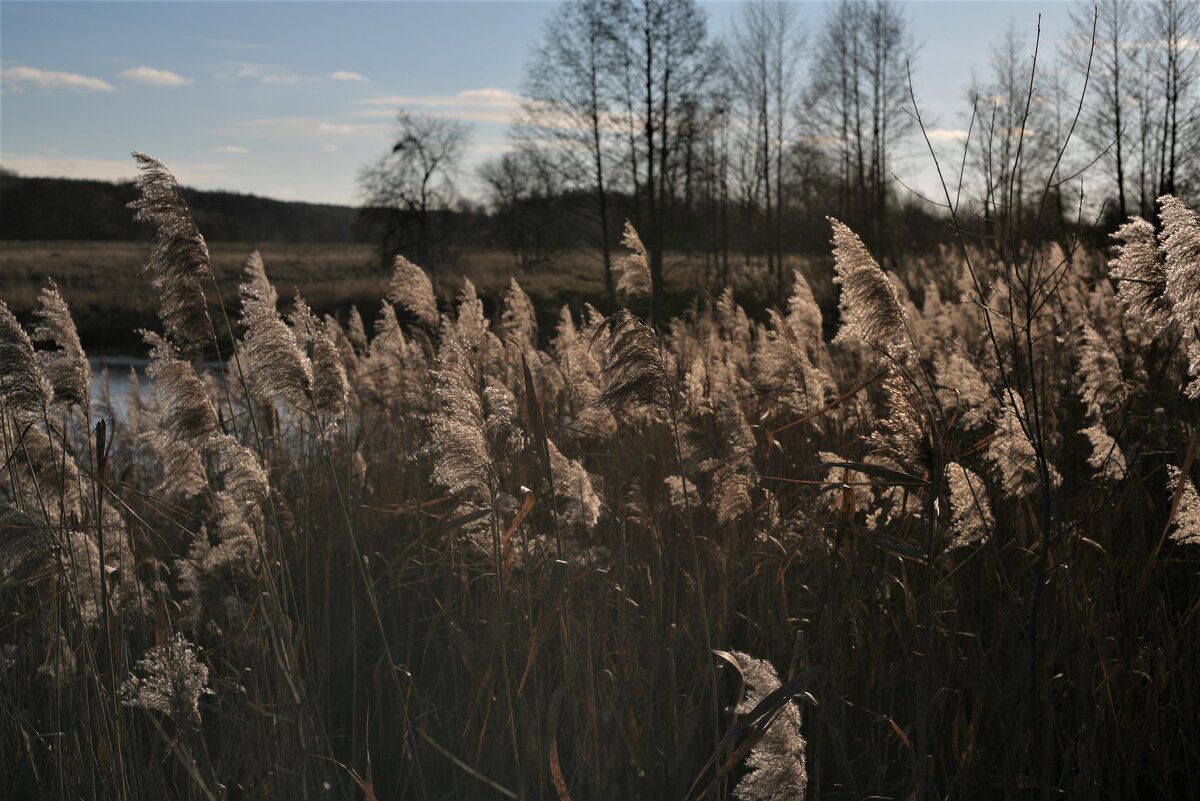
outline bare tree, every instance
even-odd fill
[[[745,105],[748,136],[755,152],[755,196],[762,196],[766,233],[765,241],[768,271],[776,276],[778,293],[783,294],[782,250],[784,195],[784,154],[794,130],[794,110],[799,70],[799,52],[804,42],[795,5],[777,0],[755,0],[742,6],[733,29],[729,60],[736,90]]]
[[[623,100],[631,146],[630,154],[634,187],[641,189],[638,230],[650,254],[650,266],[653,285],[652,305],[656,320],[664,315],[663,257],[671,207],[673,161],[681,151],[676,136],[695,97],[714,68],[713,50],[708,44],[705,15],[694,0],[618,0],[613,12],[615,41],[619,44]],[[639,174],[638,163],[644,165],[644,176]]]
[[[608,166],[614,129],[612,107],[617,73],[610,0],[571,0],[554,11],[532,56],[525,83],[523,116],[514,129],[515,137],[545,151],[552,151],[568,186],[585,190],[593,195],[608,299],[615,305],[616,299],[612,268],[609,199],[611,179]]]
[[[479,170],[479,176],[487,186],[491,215],[496,237],[512,254],[519,269],[524,270],[547,261],[557,245],[554,221],[562,219],[555,208],[561,201],[563,190],[560,171],[540,150],[529,146],[522,146],[482,165]]]
[[[902,108],[907,99],[906,66],[916,55],[905,17],[891,0],[848,0],[833,7],[818,40],[807,109],[815,127],[808,135],[829,144],[836,154],[840,169],[839,213],[857,223],[856,228],[869,232],[867,237],[883,244],[891,181],[891,158],[898,140],[908,127]]]
[[[1135,18],[1131,0],[1101,0],[1095,3],[1082,1],[1070,11],[1074,29],[1072,41],[1066,52],[1072,63],[1079,70],[1086,68],[1089,48],[1082,45],[1090,42],[1095,29],[1095,48],[1089,81],[1089,95],[1092,101],[1087,104],[1085,122],[1081,131],[1084,141],[1097,153],[1110,152],[1112,156],[1103,160],[1112,169],[1117,197],[1117,210],[1122,221],[1127,218],[1126,188],[1128,164],[1127,145],[1130,137],[1127,131],[1131,121],[1130,98],[1132,91],[1133,60],[1130,54],[1135,34]]]
[[[381,256],[386,264],[396,253],[409,256],[434,273],[446,241],[435,222],[436,215],[446,212],[456,197],[454,180],[459,162],[468,141],[470,127],[464,123],[446,118],[400,110],[397,117],[396,141],[390,151],[360,171],[358,181],[363,201],[362,214],[367,223],[379,229]]]
[[[1162,117],[1158,143],[1157,194],[1176,194],[1182,191],[1181,182],[1188,178],[1185,167],[1194,155],[1194,139],[1197,108],[1195,95],[1200,57],[1196,43],[1200,35],[1200,5],[1194,0],[1154,0],[1149,9],[1146,47],[1149,57],[1147,65],[1153,74],[1158,76]]]

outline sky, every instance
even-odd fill
[[[21,174],[122,180],[135,174],[129,151],[140,150],[161,159],[186,185],[258,194],[285,200],[353,204],[360,201],[355,179],[360,167],[389,150],[398,107],[452,116],[473,126],[463,171],[467,193],[479,190],[471,176],[479,163],[505,152],[507,123],[516,111],[528,54],[556,4],[550,0],[333,2],[327,0],[98,2],[16,2],[0,1],[0,164]],[[919,50],[913,68],[917,95],[929,127],[941,131],[939,145],[947,154],[970,116],[966,88],[973,76],[986,73],[990,44],[1012,25],[1031,48],[1040,13],[1044,48],[1069,35],[1067,3],[1029,0],[900,0]],[[908,141],[897,160],[897,176],[919,191],[932,189],[933,170],[918,141]],[[713,35],[726,34],[738,12],[737,1],[703,3]],[[799,0],[806,26],[815,34],[826,6],[813,0]]]

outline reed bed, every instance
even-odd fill
[[[851,229],[831,220],[839,310],[823,310],[799,271],[785,304],[751,320],[732,291],[698,298],[682,317],[646,320],[647,262],[636,231],[627,227],[617,283],[626,307],[613,316],[564,306],[554,330],[539,330],[533,304],[516,281],[490,318],[469,280],[448,305],[419,266],[400,259],[371,331],[358,313],[318,317],[301,296],[279,297],[264,259],[248,253],[237,304],[221,300],[205,243],[170,172],[144,155],[137,213],[159,231],[148,265],[163,324],[146,333],[153,397],[96,397],[65,294],[49,283],[27,328],[0,302],[0,516],[0,783],[14,799],[662,798],[1193,797],[1200,793],[1200,468],[1200,220],[1180,200],[1162,198],[1160,220],[1128,222],[1108,255],[1050,243],[1004,259],[969,244],[886,274]]]

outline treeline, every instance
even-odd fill
[[[953,205],[959,227],[991,239],[1053,239],[1088,229],[1098,241],[1130,213],[1153,217],[1155,198],[1166,192],[1192,198],[1200,159],[1195,128],[1200,115],[1200,7],[1195,0],[1105,0],[1080,4],[1065,30],[1041,32],[1037,18],[995,36],[986,69],[965,84],[961,120],[920,124],[920,84],[912,85],[919,54],[904,7],[891,0],[847,0],[827,6],[760,0],[744,3],[725,36],[711,35],[706,13],[695,0],[569,0],[556,9],[530,54],[519,117],[511,129],[511,150],[480,168],[495,238],[522,266],[548,261],[568,229],[602,254],[609,294],[624,221],[632,220],[648,249],[654,283],[661,286],[664,253],[690,252],[703,259],[722,283],[745,263],[763,263],[782,290],[787,256],[825,247],[824,217],[831,214],[851,224],[886,262],[946,237],[945,212]],[[454,206],[456,166],[470,137],[463,122],[400,110],[396,146],[360,175],[384,257],[400,252],[434,268],[443,258],[449,234],[437,224],[436,211]],[[948,188],[923,198],[896,176],[935,172],[930,152],[937,152]],[[1039,231],[1023,231],[1036,218]]]
[[[93,180],[23,177],[7,170],[0,172],[0,240],[101,240],[106,241],[151,240],[154,234],[147,226],[133,221],[127,204],[138,196],[133,182],[117,183]],[[337,243],[362,241],[362,230],[355,225],[360,212],[353,207],[282,201],[235,192],[188,189],[186,194],[194,217],[211,241],[250,242],[296,242]]]

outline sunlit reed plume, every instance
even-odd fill
[[[805,741],[802,733],[800,709],[789,699],[782,706],[746,759],[747,772],[734,788],[734,797],[742,801],[788,801],[805,798],[807,783]],[[733,655],[741,667],[746,687],[745,695],[736,710],[739,715],[748,714],[771,693],[780,688],[781,682],[775,669],[769,662],[735,651]]]
[[[53,390],[45,377],[36,355],[30,338],[3,300],[0,300],[0,397],[10,413],[23,412],[32,415],[43,414],[52,397]]]
[[[34,341],[53,344],[55,348],[41,353],[44,374],[53,389],[55,400],[68,404],[78,405],[86,410],[92,376],[90,367],[68,307],[54,282],[50,281],[48,286],[42,289],[34,314],[39,318],[32,337]]]
[[[1171,313],[1187,346],[1189,373],[1193,379],[1184,391],[1190,399],[1200,399],[1200,216],[1180,200],[1172,196],[1160,197],[1161,246],[1165,256],[1166,276],[1164,294],[1171,306]]]
[[[273,290],[265,297],[261,294],[262,290],[251,274],[251,280],[241,285],[242,311],[242,323],[245,327],[244,350],[255,390],[268,398],[283,400],[302,409],[308,409],[308,392],[312,377],[312,369],[308,359],[300,349],[292,329],[285,324],[270,299],[274,294]]]
[[[1168,497],[1172,498],[1182,485],[1180,501],[1174,520],[1174,526],[1170,536],[1173,541],[1182,544],[1200,545],[1200,495],[1193,481],[1174,465],[1167,465],[1168,478],[1167,483]]]
[[[896,289],[858,236],[845,225],[834,218],[828,218],[832,227],[836,275],[834,281],[842,287],[839,302],[841,325],[835,340],[840,342],[858,339],[873,347],[881,348],[897,358],[910,355],[912,350],[906,327],[906,315],[901,305]]]
[[[1164,295],[1166,284],[1166,270],[1153,225],[1144,219],[1134,218],[1120,227],[1111,237],[1117,244],[1115,248],[1116,256],[1109,264],[1111,277],[1117,281],[1117,299],[1153,336],[1162,333],[1171,323],[1170,306]]]
[[[625,413],[656,409],[667,410],[669,401],[666,366],[657,336],[653,329],[629,312],[621,310],[600,324],[592,334],[592,346],[601,352],[603,386],[595,402],[616,412]]]
[[[433,479],[455,494],[461,494],[476,502],[486,501],[490,495],[493,464],[488,451],[483,407],[471,359],[466,350],[452,343],[448,351],[439,361],[439,367],[433,374],[435,385],[434,392],[437,408],[429,417],[429,437],[426,449],[433,459]]]
[[[616,286],[617,293],[627,300],[634,300],[650,296],[653,288],[646,249],[633,225],[626,220],[621,244],[632,252],[616,260],[613,269],[617,279]]]
[[[1110,436],[1102,424],[1097,423],[1080,431],[1089,441],[1091,451],[1087,461],[1092,470],[1094,479],[1101,483],[1114,483],[1123,479],[1127,470],[1127,464],[1123,453],[1117,442]]]
[[[152,284],[159,293],[161,318],[168,338],[181,353],[189,357],[196,355],[213,335],[201,281],[211,277],[209,253],[205,240],[196,227],[177,181],[161,162],[142,153],[134,152],[134,157],[141,171],[136,183],[142,197],[130,204],[136,211],[135,219],[151,223],[156,228],[156,243],[146,267],[153,272]]]
[[[177,633],[161,645],[152,646],[135,664],[135,673],[121,686],[121,700],[127,705],[161,713],[173,720],[178,726],[198,729],[201,723],[199,700],[201,696],[213,693],[208,687],[209,669],[197,656],[193,647],[181,633]]]
[[[946,465],[946,484],[950,510],[949,551],[983,543],[994,527],[995,522],[986,491],[986,485],[979,476],[954,461]]]
[[[431,282],[425,271],[402,256],[396,256],[394,270],[387,292],[387,300],[402,305],[430,330],[436,330],[438,326],[438,314],[436,298]]]
[[[146,371],[154,383],[154,390],[164,410],[163,430],[175,440],[197,449],[219,430],[217,414],[203,384],[191,364],[181,359],[179,353],[169,341],[154,332],[142,332],[151,349],[151,361]]]

